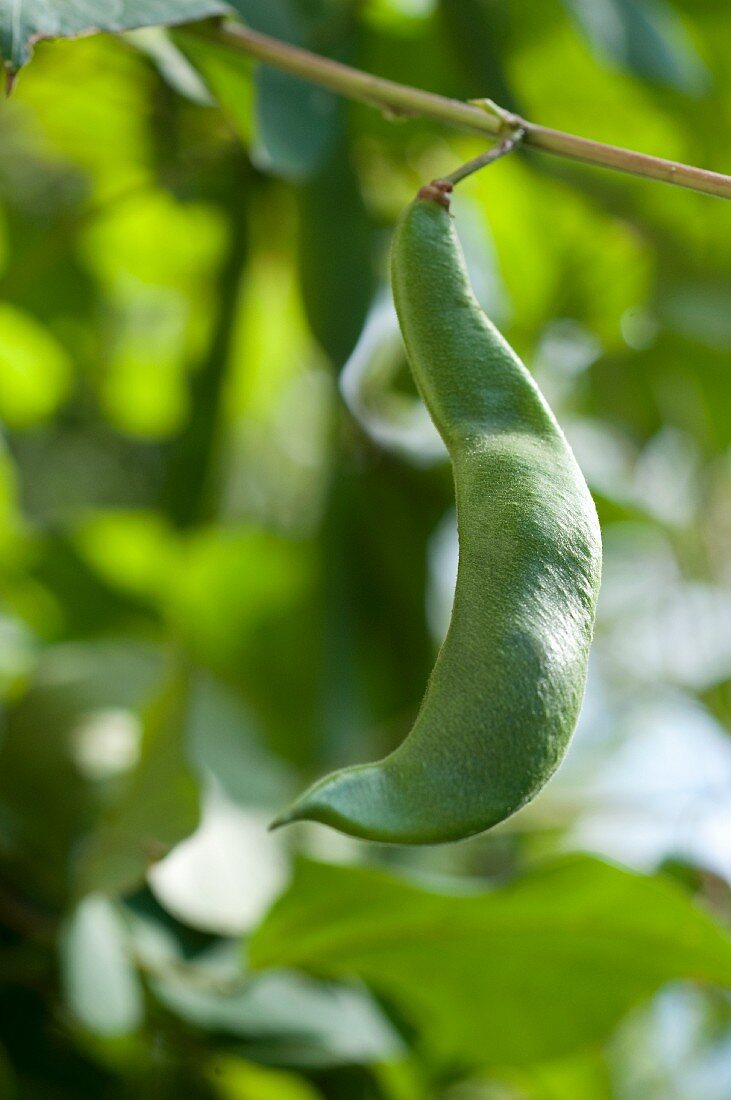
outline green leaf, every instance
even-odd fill
[[[54,3],[43,0],[0,0],[0,50],[6,66],[11,71],[16,71],[29,59],[34,43],[43,38],[72,37],[96,31],[120,31],[142,26],[178,23],[224,13],[228,10],[228,5],[217,0],[123,0],[111,5],[103,0],[64,0]]]
[[[263,65],[256,68],[254,121],[255,137],[252,157],[262,170],[290,180],[307,180],[316,172],[329,152],[337,127],[337,100],[331,93],[287,73]],[[291,0],[269,0],[265,5],[256,0],[232,0],[231,5],[253,29],[294,45],[306,46],[311,44],[308,24]]]
[[[217,1095],[223,1100],[294,1100],[319,1100],[322,1094],[308,1083],[296,1075],[279,1070],[268,1069],[230,1056],[216,1061],[215,1069],[211,1076]]]
[[[188,676],[179,672],[171,681],[149,710],[143,736],[141,758],[116,800],[112,802],[80,857],[77,878],[79,893],[99,890],[106,893],[121,893],[139,885],[150,865],[166,854],[175,843],[193,831],[198,821],[198,800],[197,785],[189,768],[186,752],[186,723],[188,700]]]
[[[339,370],[345,363],[360,336],[375,288],[374,251],[374,228],[369,219],[360,191],[356,174],[350,162],[350,149],[343,133],[321,170],[298,191],[299,229],[298,266],[304,306],[312,331],[334,367]]]
[[[567,7],[594,46],[624,67],[650,82],[697,94],[704,88],[708,75],[673,8],[662,0],[564,0]]]
[[[488,893],[442,895],[375,870],[300,862],[291,888],[274,907],[250,943],[252,966],[290,966],[332,977],[358,976],[391,1001],[418,1027],[424,1049],[439,1057],[490,1065],[519,1065],[560,1056],[606,1037],[625,1012],[669,981],[685,978],[731,984],[731,942],[717,925],[671,883],[659,877],[642,876],[588,857],[572,856],[525,875],[508,886]]]

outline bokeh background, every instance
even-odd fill
[[[448,619],[457,558],[450,466],[409,379],[386,279],[391,226],[418,185],[479,153],[481,142],[421,119],[391,118],[264,70],[189,27],[41,43],[0,112],[0,687],[3,695],[0,749],[0,1094],[9,1098],[196,1097],[232,1100],[726,1100],[731,1093],[731,1006],[711,978],[723,966],[682,961],[698,904],[722,923],[731,916],[731,203],[522,151],[461,184],[453,206],[477,295],[535,374],[570,439],[597,501],[605,538],[604,580],[585,708],[568,760],[533,805],[483,838],[442,848],[404,850],[357,843],[316,825],[267,834],[266,823],[308,780],[337,765],[376,758],[408,731]],[[461,98],[487,96],[537,122],[731,173],[731,6],[720,0],[281,0],[234,5],[254,26],[393,79]],[[553,938],[528,890],[528,946],[493,941],[507,968],[498,980],[465,940],[462,956],[421,943],[424,983],[444,981],[440,1012],[419,1007],[419,982],[399,970],[417,941],[402,884],[447,899],[443,925],[464,893],[524,884],[564,853],[587,853],[653,876],[601,894],[613,871],[578,854],[579,881],[552,895],[578,911],[596,873],[588,954],[574,959],[540,970]],[[388,925],[393,955],[374,979],[368,953],[340,967],[317,956],[348,935],[348,921],[374,938]],[[622,920],[651,921],[655,885],[665,941],[623,932]],[[289,884],[293,858],[300,867],[278,922],[264,915]],[[262,921],[258,970],[249,970],[245,943]],[[526,1002],[545,996],[526,1026]]]

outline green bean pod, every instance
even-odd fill
[[[488,829],[520,809],[543,787],[565,754],[582,702],[600,578],[601,542],[595,507],[582,474],[561,429],[529,373],[481,309],[472,291],[448,206],[448,185],[437,183],[421,190],[397,225],[392,253],[392,283],[401,329],[418,388],[447,447],[453,465],[459,536],[459,568],[451,620],[412,730],[400,746],[380,762],[343,769],[317,782],[274,825],[305,819],[322,822],[354,836],[382,842],[429,844],[458,840]]]

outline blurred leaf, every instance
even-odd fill
[[[335,95],[308,82],[265,65],[259,65],[255,71],[255,140],[252,156],[258,167],[275,175],[294,180],[307,179],[317,171],[327,154],[334,138],[337,117]],[[253,29],[294,45],[309,45],[308,27],[297,6],[290,0],[269,0],[265,6],[257,0],[230,0],[232,6]]]
[[[259,922],[263,913],[279,893],[287,877],[288,863],[282,839],[268,831],[272,811],[248,810],[228,799],[204,772],[202,815],[198,828],[148,871],[149,888],[168,912],[195,929],[225,936],[237,936],[247,932]]]
[[[174,196],[159,188],[150,187],[127,196],[122,200],[106,205],[80,233],[80,250],[87,264],[118,299],[123,300],[139,287],[162,287],[197,293],[216,269],[226,245],[227,227],[217,209],[210,204],[178,201]]]
[[[687,127],[677,125],[675,102],[666,94],[658,94],[654,87],[615,67],[597,65],[595,56],[582,37],[575,33],[570,23],[560,21],[541,34],[524,38],[511,63],[512,83],[527,118],[540,118],[542,123],[599,140],[682,161],[693,161],[692,138]],[[592,197],[604,184],[621,189],[623,207],[628,197],[647,188],[647,181],[620,180],[617,174],[553,163],[546,158],[540,162],[542,177],[553,168],[570,180],[577,196],[583,191]],[[650,184],[653,200],[663,204],[662,189]],[[573,87],[564,79],[567,72],[572,74]],[[581,97],[574,94],[577,86],[583,88]],[[512,168],[516,158],[509,158],[507,168]],[[491,173],[476,174],[476,180]]]
[[[600,413],[619,424],[625,424],[640,441],[646,441],[665,425],[678,428],[692,437],[707,454],[719,451],[731,443],[731,418],[729,396],[728,352],[724,349],[713,348],[677,333],[661,330],[651,346],[637,350],[633,356],[608,354],[591,366],[589,373],[588,407],[595,415]]]
[[[73,1014],[82,1025],[97,1035],[107,1036],[127,1034],[137,1029],[142,1022],[143,1008],[142,990],[128,950],[126,933],[121,916],[110,901],[100,895],[90,895],[81,902],[68,920],[62,934],[60,944],[62,977],[66,1001]]]
[[[152,166],[148,106],[156,82],[154,71],[140,54],[113,36],[98,35],[72,42],[39,43],[33,63],[23,72],[11,101],[11,110],[28,111],[34,120],[34,139],[23,129],[16,133],[21,161],[13,174],[13,202],[22,206],[33,200],[36,221],[44,222],[66,191],[66,203],[70,194],[78,203],[73,218],[65,217],[47,239],[38,242],[35,262],[41,269],[56,260],[59,249],[82,228],[88,213],[79,209],[80,200],[93,194],[100,204],[95,213],[108,202],[112,204],[150,180]],[[63,288],[64,269],[49,284],[55,296],[70,294]],[[65,169],[60,190],[57,179],[60,167]],[[51,178],[47,178],[46,164],[53,165]]]
[[[71,849],[88,825],[96,804],[82,767],[82,757],[91,750],[108,760],[115,747],[103,739],[92,746],[82,732],[84,724],[105,711],[135,712],[147,698],[160,672],[159,654],[149,646],[135,642],[98,642],[92,647],[77,644],[55,648],[46,653],[25,694],[8,709],[0,752],[0,794],[8,859],[5,874],[13,879],[21,877],[23,888],[57,904],[68,889],[68,872]]]
[[[83,557],[109,585],[160,605],[164,602],[175,567],[178,550],[174,534],[159,513],[152,511],[137,511],[106,510],[89,513],[82,518],[74,533],[74,544]]]
[[[125,782],[122,790],[103,815],[98,826],[81,851],[77,871],[79,893],[99,891],[114,894],[127,891],[139,884],[150,866],[168,852],[175,843],[194,830],[198,820],[198,790],[187,761],[185,738],[185,724],[188,701],[188,677],[178,673],[166,687],[146,716],[140,761]]]
[[[664,288],[660,305],[664,321],[670,330],[687,337],[693,338],[712,349],[731,349],[731,320],[725,308],[731,289],[731,283],[724,280],[716,283],[706,279],[700,274],[694,282],[671,285]]]
[[[131,435],[152,439],[170,436],[185,423],[189,403],[185,377],[200,344],[205,344],[210,310],[218,305],[205,290],[225,248],[226,226],[218,211],[211,204],[178,202],[167,193],[152,187],[113,204],[84,231],[81,241],[84,259],[103,284],[109,304],[103,366],[99,371],[102,402],[113,425]],[[210,349],[218,365],[223,358],[218,347]],[[191,416],[202,412],[194,402]]]
[[[223,491],[224,470],[221,452],[226,417],[225,409],[229,376],[240,302],[240,284],[244,275],[248,251],[248,236],[246,220],[241,211],[239,175],[233,179],[227,195],[228,245],[214,285],[215,305],[208,345],[194,371],[189,387],[190,417],[172,446],[168,457],[163,505],[177,528],[190,528],[217,515]]]
[[[503,327],[519,349],[531,348],[552,318],[575,318],[608,345],[625,347],[620,324],[627,310],[643,305],[649,293],[652,273],[652,254],[641,233],[621,219],[599,214],[581,194],[565,185],[539,177],[519,161],[512,159],[491,176],[489,172],[478,174],[465,184],[480,203],[497,249],[497,263],[512,305]],[[457,231],[469,242],[469,207],[463,215],[459,204],[455,203]],[[494,287],[483,305],[493,316],[497,298]],[[550,209],[551,217],[546,221],[545,210]]]
[[[623,1014],[666,982],[683,977],[731,985],[731,940],[670,881],[644,877],[588,857],[573,856],[527,874],[507,887],[485,894],[442,896],[374,870],[300,862],[293,884],[252,938],[251,961],[255,967],[292,966],[335,977],[353,973],[393,1000],[420,1027],[423,1048],[446,1059],[463,1059],[478,1064],[521,1064],[558,1056],[607,1036]]]
[[[196,103],[210,106],[212,101],[203,81],[189,61],[175,44],[169,31],[159,25],[126,32],[126,40],[132,43],[155,64],[160,75],[174,91]]]
[[[450,492],[449,475],[444,469],[424,473],[382,453],[362,462],[346,454],[332,480],[321,544],[321,592],[319,610],[323,617],[323,684],[324,710],[321,720],[321,760],[329,765],[357,762],[391,749],[406,733],[418,707],[434,656],[434,644],[427,631],[425,596],[427,565],[426,542],[444,512],[444,495]]]
[[[29,315],[8,304],[0,304],[0,417],[13,428],[25,428],[49,418],[56,410],[70,388],[72,365],[66,352],[43,325]]]
[[[204,989],[206,974],[215,985],[216,969],[209,970],[204,957],[187,979],[183,974],[160,977],[153,980],[153,989],[162,1002],[191,1024],[213,1031],[246,1039],[245,1051],[247,1055],[275,1065],[328,1066],[386,1060],[397,1056],[401,1050],[401,1042],[365,989],[312,981],[294,973],[278,972],[248,979],[242,989],[227,992]]]
[[[223,251],[226,228],[217,210],[200,202],[179,202],[163,191],[151,187],[114,204],[93,221],[80,240],[87,264],[106,288],[109,304],[106,346],[100,381],[102,403],[113,425],[124,432],[144,438],[166,438],[185,422],[188,409],[186,374],[193,356],[206,338],[211,300],[203,293]],[[191,416],[201,411],[194,406]]]
[[[199,532],[189,540],[176,580],[176,592],[173,598],[173,611],[176,621],[194,648],[211,659],[223,662],[248,649],[251,637],[262,633],[262,629],[270,620],[279,621],[296,604],[307,587],[309,568],[309,552],[307,547],[267,532],[249,528],[210,528]]]
[[[47,601],[53,607],[53,613],[40,621],[33,616],[33,624],[40,635],[54,641],[69,640],[76,637],[96,634],[111,629],[126,629],[154,617],[154,610],[129,589],[125,592],[107,583],[105,578],[88,565],[77,551],[73,541],[60,534],[49,532],[45,537],[37,539],[31,546],[26,574],[41,586]],[[40,616],[45,614],[41,603]]]
[[[222,1100],[317,1100],[322,1094],[300,1077],[282,1071],[269,1069],[229,1056],[217,1059],[210,1078]]]
[[[457,73],[460,87],[447,93],[463,99],[489,97],[506,109],[518,112],[518,107],[506,76],[504,60],[507,53],[507,8],[500,0],[439,0],[438,11],[441,30],[445,40],[451,47],[458,65]]]
[[[12,559],[14,548],[23,528],[23,518],[19,508],[17,472],[4,440],[0,436],[0,560],[8,564]]]
[[[99,510],[128,510],[149,509],[156,501],[161,480],[160,455],[148,444],[121,437],[99,418],[72,415],[64,420],[56,420],[42,429],[14,435],[13,444],[18,471],[20,495],[25,516],[32,521],[38,534],[37,553],[29,558],[29,566],[40,568],[44,552],[51,553],[51,544],[57,545],[61,558],[72,552],[73,533],[64,536],[65,529],[75,527],[68,521]],[[76,616],[70,606],[69,620],[86,619],[85,615]],[[73,591],[61,595],[64,602],[73,600]]]
[[[145,440],[163,440],[175,434],[185,422],[189,409],[183,376],[186,335],[184,324],[186,313],[161,295],[158,311],[151,309],[149,297],[142,309],[132,310],[122,322],[101,388],[103,405],[111,425],[128,436]]]
[[[516,1085],[529,1100],[615,1100],[610,1074],[606,1061],[598,1052],[591,1052],[513,1072],[505,1076],[505,1080]]]
[[[298,264],[304,305],[312,331],[335,368],[340,370],[354,348],[363,326],[375,289],[373,228],[364,205],[356,175],[350,162],[350,147],[343,135],[318,173],[298,190],[299,221]]]
[[[146,25],[181,22],[223,13],[227,10],[227,5],[216,0],[123,0],[111,8],[101,0],[63,0],[62,4],[50,4],[45,0],[0,0],[0,52],[9,70],[16,70],[28,60],[34,44],[41,38],[71,37],[95,31],[116,31]]]
[[[317,658],[316,646],[301,643],[313,631],[313,547],[309,542],[286,539],[257,529],[215,527],[198,533],[190,542],[180,566],[169,613],[189,649],[199,661],[226,679],[234,679],[258,724],[276,750],[289,759],[308,760],[312,745],[316,685],[313,665]]]
[[[283,763],[269,753],[261,742],[251,716],[242,701],[212,677],[199,674],[194,680],[191,696],[188,738],[192,763],[203,773],[213,776],[227,796],[240,805],[261,807],[270,809],[282,803],[292,791],[294,780]]]
[[[171,32],[172,40],[194,67],[247,147],[252,144],[254,127],[254,93],[252,77],[253,62],[245,55],[226,48],[215,40],[193,35],[183,29]]]
[[[566,6],[595,46],[621,65],[647,80],[696,94],[703,90],[708,74],[673,7],[664,0],[564,0]]]

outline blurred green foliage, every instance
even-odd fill
[[[460,184],[454,211],[477,293],[534,372],[567,432],[598,501],[607,558],[590,684],[574,752],[541,798],[495,832],[456,847],[407,851],[357,844],[314,825],[271,836],[265,824],[296,789],[327,767],[375,758],[409,729],[448,617],[455,556],[450,469],[415,396],[395,331],[386,278],[390,226],[420,184],[480,152],[480,142],[422,119],[391,119],[258,67],[186,29],[40,42],[0,112],[0,966],[0,1097],[195,1097],[230,1100],[723,1100],[731,1093],[728,938],[731,685],[731,203],[522,152]],[[379,74],[456,97],[489,96],[547,125],[730,172],[723,136],[731,126],[731,9],[725,0],[282,0],[266,3],[231,4],[252,25]],[[124,26],[205,15],[220,4],[135,2]],[[7,63],[18,61],[49,5],[23,5],[24,29],[9,47],[9,6],[0,2],[0,48]],[[87,26],[89,12],[70,4],[61,32]]]

